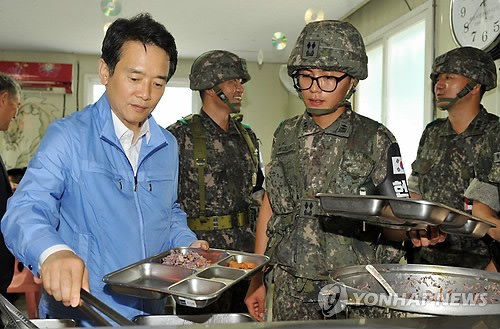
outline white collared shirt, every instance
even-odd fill
[[[146,136],[146,143],[148,143],[151,137],[151,133],[149,127],[149,121],[147,118],[141,127],[140,131],[135,143],[132,143],[134,135],[134,132],[125,126],[122,121],[118,118],[114,112],[112,112],[113,124],[114,124],[115,132],[118,138],[133,169],[135,175],[137,171],[139,155],[142,143],[143,137]]]

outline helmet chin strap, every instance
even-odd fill
[[[327,109],[307,108],[306,107],[306,111],[310,114],[319,115],[324,115],[332,113],[336,111],[337,109],[346,105],[350,105],[350,104],[349,100],[355,91],[355,88],[358,82],[358,80],[354,80],[354,82],[352,86],[348,92],[339,103],[332,108]],[[302,100],[303,99],[303,95],[299,90],[298,92],[299,96]]]
[[[437,105],[442,111],[448,110],[459,100],[468,94],[474,88],[477,83],[473,81],[470,81],[457,95],[456,97],[452,98],[437,98],[437,103],[444,102],[448,102],[448,104],[444,106],[441,106]]]
[[[229,102],[228,98],[221,89],[217,86],[211,89],[213,89],[218,97],[229,107],[232,113],[239,113],[240,111],[240,109],[241,103],[233,103]]]

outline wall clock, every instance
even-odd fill
[[[450,11],[450,18],[452,34],[456,42],[459,46],[472,46],[483,50],[491,54],[494,60],[500,58],[500,0],[451,0]]]

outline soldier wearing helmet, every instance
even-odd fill
[[[288,61],[288,72],[306,108],[304,113],[281,123],[274,135],[271,161],[266,170],[266,189],[257,224],[256,253],[266,253],[274,266],[273,273],[265,276],[266,284],[274,277],[273,320],[295,320],[318,319],[336,315],[322,308],[318,302],[320,289],[328,284],[328,272],[344,266],[361,264],[398,262],[403,254],[402,240],[406,238],[405,233],[369,225],[360,220],[327,216],[318,204],[317,193],[331,193],[351,195],[364,194],[378,194],[405,198],[409,197],[406,180],[397,142],[391,132],[381,124],[352,111],[349,100],[359,80],[367,78],[367,58],[363,41],[355,27],[346,22],[328,20],[306,24],[299,37]],[[264,320],[266,288],[262,276],[256,275],[252,280],[245,302],[251,315],[260,321]],[[362,317],[385,316],[373,310],[362,309],[358,315]]]
[[[500,211],[497,186],[487,184],[490,173],[498,165],[494,157],[498,148],[498,133],[500,129],[499,118],[495,115],[487,112],[481,104],[481,99],[485,91],[495,89],[497,80],[496,67],[491,57],[481,49],[470,47],[462,47],[451,50],[435,59],[431,75],[437,106],[448,112],[447,118],[438,119],[428,124],[421,137],[416,159],[412,165],[412,173],[409,179],[409,189],[413,197],[442,203],[454,208],[473,214],[481,205],[476,206],[476,202]],[[412,248],[408,262],[465,267],[484,269],[490,260],[488,248],[490,237],[478,239],[451,234],[441,234],[446,241],[430,247]],[[412,233],[413,238],[417,233]]]
[[[192,64],[190,76],[190,89],[200,91],[203,104],[200,113],[188,116],[170,126],[168,130],[176,136],[179,146],[179,181],[178,198],[182,208],[187,214],[189,227],[200,237],[206,238],[212,248],[228,249],[253,252],[255,240],[254,230],[258,207],[258,202],[262,197],[263,174],[257,137],[249,126],[241,123],[241,114],[234,115],[240,111],[244,89],[243,84],[250,80],[245,60],[228,51],[220,50],[212,50],[200,55]],[[188,314],[242,312],[247,311],[243,301],[243,297],[248,287],[248,282],[243,281],[222,296],[218,301],[203,309],[199,310],[188,307],[177,307],[177,314]]]

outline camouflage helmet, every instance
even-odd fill
[[[434,61],[430,77],[435,84],[438,74],[445,73],[449,73],[458,74],[470,79],[484,86],[487,91],[495,88],[497,84],[497,76],[495,63],[490,55],[480,49],[473,47],[461,47],[450,51],[437,57]]]
[[[228,51],[220,50],[213,50],[204,53],[195,60],[191,68],[191,72],[189,76],[190,82],[190,88],[193,90],[203,90],[210,89],[225,81],[236,79],[242,79],[242,84],[250,80],[250,76],[247,70],[246,61],[235,54]]]
[[[305,68],[318,68],[326,70],[343,72],[359,80],[365,79],[368,75],[367,65],[368,61],[363,40],[358,30],[351,23],[332,20],[326,20],[308,23],[303,29],[297,40],[295,46],[292,50],[288,62],[288,73],[291,77],[299,70]]]

